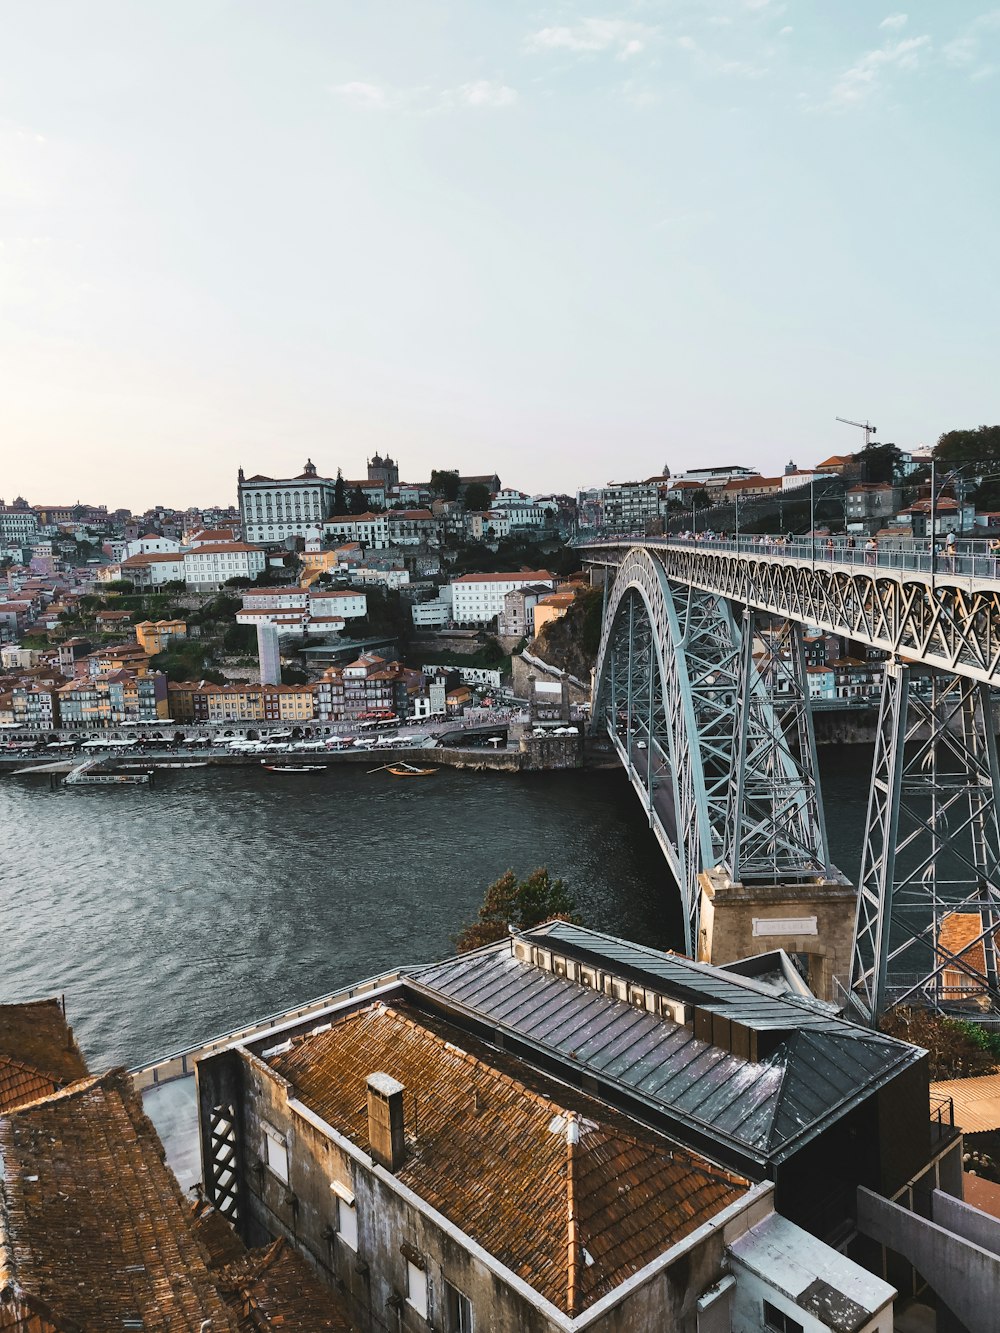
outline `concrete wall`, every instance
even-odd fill
[[[743,1266],[735,1256],[730,1256],[729,1262],[731,1271],[736,1278],[736,1285],[732,1300],[732,1328],[740,1333],[774,1333],[764,1321],[763,1302],[767,1301],[802,1327],[805,1333],[831,1333],[828,1325]],[[891,1333],[894,1327],[891,1303],[856,1329],[854,1333]]]
[[[861,1187],[858,1192],[858,1226],[860,1231],[902,1257],[916,1268],[949,1310],[971,1333],[997,1333],[997,1294],[1000,1290],[1000,1257],[945,1228]]]

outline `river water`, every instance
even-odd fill
[[[44,779],[0,777],[0,1002],[65,993],[70,1022],[93,1067],[139,1064],[391,967],[431,960],[451,952],[453,936],[476,912],[486,887],[508,868],[525,873],[542,864],[566,880],[587,925],[660,947],[680,945],[681,920],[676,892],[634,793],[619,771],[516,775],[441,769],[432,779],[407,781],[345,765],[314,774],[274,775],[257,768],[208,768],[158,775],[156,789],[92,787],[50,791]],[[871,759],[871,747],[843,747],[820,751],[833,858],[853,879],[857,873]]]

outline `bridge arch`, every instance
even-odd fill
[[[732,763],[734,714],[739,694],[740,630],[727,600],[691,587],[672,587],[661,562],[639,547],[626,553],[606,594],[604,621],[595,675],[594,729],[605,726],[642,801],[681,893],[687,951],[693,956],[697,945],[700,892],[699,873],[718,862],[723,843]]]

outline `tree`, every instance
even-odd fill
[[[457,501],[461,485],[458,471],[447,471],[431,470],[430,489],[447,501]]]
[[[365,493],[359,483],[352,492],[350,502],[350,514],[355,515],[365,514],[368,510],[368,502]]]
[[[464,928],[455,940],[458,953],[465,952],[505,938],[509,927],[524,930],[548,920],[559,919],[580,923],[575,913],[575,902],[561,879],[551,880],[547,868],[541,867],[532,872],[525,880],[519,882],[514,871],[509,870],[487,889],[477,920]]]
[[[491,498],[491,494],[487,486],[480,482],[472,482],[466,488],[463,500],[464,510],[472,512],[481,512],[489,509]]]
[[[853,456],[852,471],[864,482],[893,484],[900,473],[900,451],[894,443],[871,443]]]
[[[334,492],[333,511],[334,516],[343,516],[349,513],[346,495],[346,490],[344,480],[342,474],[342,470],[338,468],[335,484]]]
[[[298,667],[293,665],[281,667],[281,683],[287,685],[298,685],[308,683],[309,677],[307,672]]]
[[[982,425],[975,429],[956,429],[943,433],[939,438],[933,452],[938,461],[954,464],[965,462],[991,461],[1000,463],[1000,425],[988,426]]]

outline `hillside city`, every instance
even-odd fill
[[[489,710],[525,697],[526,665],[537,658],[577,683],[576,702],[583,702],[596,649],[595,599],[574,544],[606,533],[666,533],[694,541],[759,533],[761,541],[807,540],[822,558],[836,543],[890,552],[926,547],[932,530],[944,553],[986,543],[1000,519],[982,470],[945,472],[931,495],[932,452],[868,444],[864,450],[764,478],[746,466],[705,467],[564,494],[528,495],[491,475],[436,471],[427,483],[401,482],[399,463],[376,453],[361,481],[323,475],[310,459],[293,478],[238,474],[235,505],[177,511],[157,506],[140,515],[95,504],[33,504],[19,496],[0,510],[0,726],[26,740],[139,724],[262,724],[329,736],[364,724],[489,717]],[[880,695],[884,653],[812,628],[805,637],[810,693],[819,710],[865,707]],[[764,630],[755,650],[762,661],[771,647]]]

